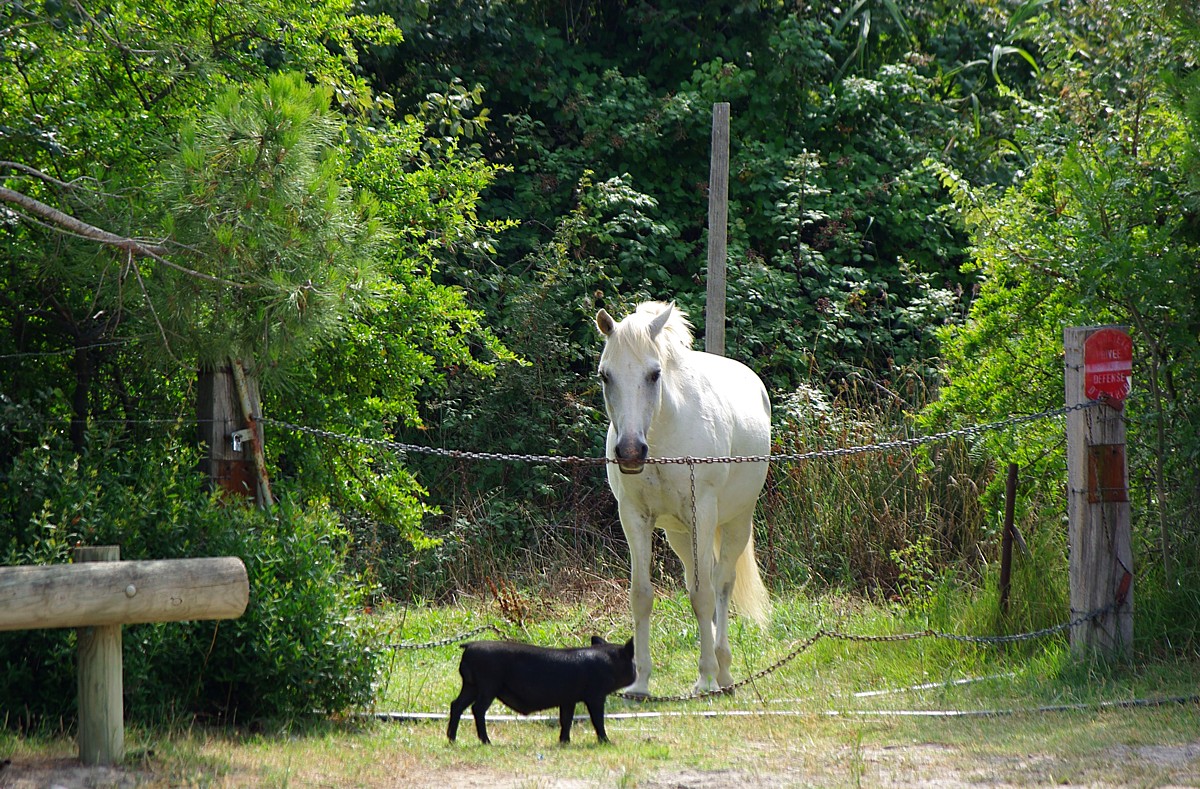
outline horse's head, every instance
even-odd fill
[[[621,472],[627,474],[640,474],[649,455],[648,433],[662,401],[663,374],[678,349],[690,347],[691,335],[684,314],[669,304],[646,302],[635,312],[618,323],[602,308],[596,316],[596,327],[606,338],[598,369],[608,415],[616,436],[614,454]]]

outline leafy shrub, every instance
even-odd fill
[[[340,710],[370,701],[380,658],[374,626],[362,614],[368,588],[345,570],[348,540],[333,514],[317,504],[302,508],[286,498],[270,513],[209,496],[202,491],[195,450],[174,438],[118,452],[101,445],[105,436],[92,433],[92,451],[79,458],[59,450],[54,439],[21,453],[0,485],[0,554],[4,564],[64,562],[72,544],[118,544],[125,560],[237,555],[247,565],[251,601],[242,617],[229,621],[199,621],[136,625],[124,627],[125,705],[131,718],[140,719],[201,713],[227,720],[304,715],[316,710]],[[34,631],[0,634],[0,708],[12,711],[6,725],[26,726],[69,718],[74,708],[74,630]]]

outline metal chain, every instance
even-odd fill
[[[1087,409],[1101,404],[1100,400],[1090,400],[1033,414],[1014,416],[1003,420],[927,435],[857,446],[796,453],[719,457],[653,457],[645,459],[648,464],[740,463],[747,462],[797,461],[847,456],[866,452],[905,449],[956,437],[965,437],[1067,414],[1077,410]],[[584,465],[601,465],[618,462],[614,459],[558,455],[501,453],[455,450],[409,444],[390,440],[347,435],[324,429],[308,427],[268,417],[262,416],[260,422],[315,436],[381,447],[401,454],[412,453],[471,460],[491,460]]]
[[[910,448],[955,437],[966,437],[1066,414],[1100,405],[1102,401],[1090,400],[1033,414],[1015,416],[999,421],[922,436],[851,447],[772,455],[717,457],[680,457],[648,458],[646,463],[687,464],[690,471],[693,557],[697,584],[699,574],[696,530],[695,463],[729,463],[809,460],[850,455],[873,451],[887,451]],[[824,637],[855,642],[889,642],[928,638],[938,638],[970,643],[997,644],[1028,640],[1063,631],[1099,617],[1115,609],[1123,601],[1117,601],[1105,607],[1060,624],[1029,633],[1001,636],[967,636],[930,630],[882,636],[864,636],[821,630],[799,644],[777,662],[725,688],[668,696],[643,695],[622,693],[614,694],[622,698],[646,703],[695,700],[726,694],[776,672]],[[260,417],[259,421],[310,435],[376,446],[403,454],[412,453],[471,460],[495,460],[587,465],[599,465],[616,462],[610,458],[478,452],[435,448],[387,440],[340,434],[333,431],[303,426],[267,417]],[[392,644],[390,648],[400,650],[426,649],[449,645],[488,630],[502,633],[493,625],[486,625],[454,637],[424,644]]]
[[[455,636],[435,641],[421,643],[413,642],[404,642],[389,644],[384,648],[396,650],[420,650],[441,647],[457,643],[486,631],[491,631],[503,636],[503,631],[493,624],[487,624],[459,634]]]
[[[1062,632],[1094,620],[1115,610],[1124,601],[1115,601],[1106,606],[1079,616],[1066,622],[1025,633],[996,636],[972,636],[950,633],[929,629],[922,631],[882,636],[855,635],[828,631],[824,631],[824,635],[832,639],[859,642],[879,642],[912,640],[922,638],[935,638],[966,643],[1001,644],[1026,641]]]
[[[380,447],[403,455],[407,453],[430,455],[459,459],[476,460],[525,461],[531,462],[588,465],[602,465],[608,462],[615,462],[605,458],[596,458],[556,455],[539,455],[481,452],[445,449],[404,443],[395,441],[343,434],[324,429],[304,426],[263,416],[258,420],[265,424],[272,424],[296,432],[327,438]]]
[[[1026,633],[998,636],[968,636],[937,631],[931,629],[890,635],[858,635],[819,629],[810,637],[800,642],[790,651],[776,662],[729,686],[714,690],[667,696],[618,693],[612,694],[628,700],[646,703],[676,702],[695,700],[730,694],[742,687],[775,673],[823,638],[864,643],[898,642],[927,638],[936,638],[962,642],[994,645],[1035,639],[1067,630],[1096,619],[1117,609],[1125,601],[1117,600],[1104,607],[1059,624]]]
[[[689,463],[691,507],[691,543],[693,563],[693,582],[690,594],[693,599],[698,595],[700,582],[699,578],[700,572],[698,553],[697,515],[695,487],[696,483],[694,463]]]
[[[793,660],[813,645],[824,635],[823,631],[819,631],[812,636],[800,642],[788,653],[774,663],[729,686],[713,690],[695,692],[670,696],[646,695],[623,693],[612,694],[628,700],[647,703],[653,703],[694,700],[730,694],[742,687],[774,673]]]

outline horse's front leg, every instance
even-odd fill
[[[719,680],[719,668],[715,650],[714,625],[716,610],[716,598],[714,586],[714,545],[717,517],[715,496],[696,501],[694,542],[689,547],[695,554],[694,582],[688,590],[696,618],[700,645],[699,670],[695,692],[705,692],[717,690],[722,686]]]
[[[654,519],[622,501],[619,506],[619,515],[629,548],[631,569],[630,600],[634,623],[634,661],[636,673],[635,682],[624,691],[633,695],[649,695],[649,684],[652,671],[652,662],[649,648],[650,622],[653,599],[653,591],[650,573],[651,547]]]

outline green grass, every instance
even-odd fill
[[[864,643],[822,639],[778,670],[729,696],[686,702],[642,705],[611,697],[607,709],[610,746],[598,746],[589,721],[577,721],[570,746],[558,746],[555,719],[491,720],[510,713],[497,702],[489,712],[490,748],[479,745],[467,714],[456,745],[446,743],[444,714],[459,688],[457,646],[395,651],[372,712],[428,713],[435,719],[385,723],[363,714],[338,720],[282,721],[233,729],[192,726],[167,730],[129,728],[127,768],[137,771],[147,786],[423,786],[482,785],[510,787],[579,786],[630,787],[666,783],[711,786],[859,786],[926,781],[1148,785],[1200,783],[1200,704],[1123,708],[1103,704],[1195,693],[1200,662],[1194,657],[1110,665],[1073,659],[1062,635],[1015,646],[979,647],[934,639]],[[630,628],[623,590],[609,583],[550,594],[510,590],[507,604],[468,598],[455,607],[416,605],[375,610],[391,627],[391,642],[437,640],[483,624],[498,624],[510,637],[555,646],[583,644],[593,632],[614,639],[627,637]],[[736,679],[773,664],[819,628],[877,636],[920,629],[925,622],[851,597],[779,597],[768,632],[736,621],[732,634]],[[686,693],[695,678],[697,651],[690,607],[681,591],[657,599],[652,629],[653,693]],[[0,734],[0,756],[11,756],[15,765],[74,752],[67,737],[22,738]],[[996,717],[914,717],[887,713],[924,710],[1015,711]],[[1083,704],[1077,711],[1037,712],[1038,706]],[[503,618],[514,610],[524,611],[521,624]]]

